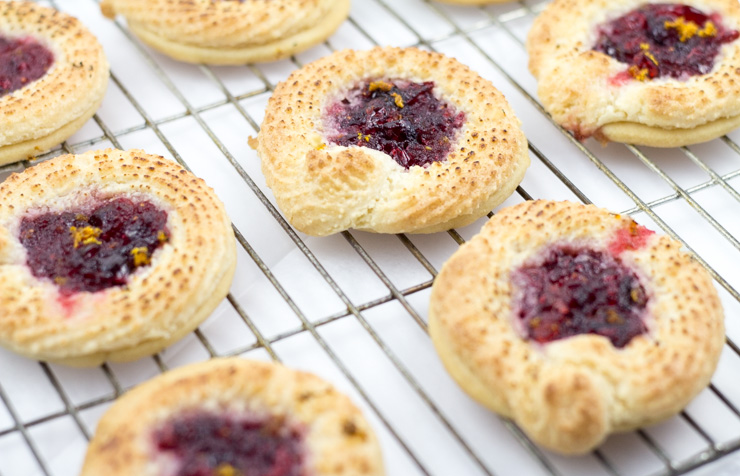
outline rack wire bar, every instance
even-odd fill
[[[185,124],[205,136],[201,145],[215,148],[212,160],[228,168],[240,191],[267,217],[258,230],[236,218],[233,227],[242,258],[236,272],[249,274],[251,286],[260,286],[276,297],[266,317],[252,306],[247,290],[232,287],[221,312],[195,331],[189,341],[134,364],[105,364],[95,371],[108,390],[78,394],[89,376],[76,374],[71,379],[54,366],[40,363],[40,371],[28,385],[52,389],[59,401],[56,405],[28,411],[22,398],[28,392],[12,371],[19,358],[0,352],[0,475],[20,476],[21,469],[4,464],[4,455],[20,445],[31,458],[24,467],[46,476],[74,475],[78,468],[56,462],[54,449],[37,436],[52,424],[68,419],[86,442],[92,435],[97,415],[133,385],[183,362],[237,354],[295,364],[294,354],[307,341],[322,365],[308,369],[331,377],[357,401],[375,425],[387,455],[387,474],[452,474],[505,475],[509,474],[663,476],[688,474],[714,461],[735,461],[740,447],[740,388],[721,376],[740,370],[740,350],[730,335],[720,365],[724,370],[704,392],[716,406],[690,407],[664,425],[685,432],[675,439],[649,427],[610,440],[589,455],[566,459],[539,448],[511,421],[493,416],[471,403],[452,382],[435,359],[421,360],[431,352],[426,327],[426,303],[432,282],[446,256],[473,235],[485,218],[467,228],[429,236],[399,235],[381,237],[353,231],[340,233],[332,244],[349,248],[352,269],[373,292],[358,293],[317,241],[294,230],[273,203],[253,160],[255,154],[223,138],[213,116],[223,113],[253,135],[259,130],[260,110],[278,82],[310,59],[352,45],[396,44],[446,52],[450,44],[462,45],[476,58],[472,68],[490,72],[508,92],[509,101],[527,112],[520,119],[542,119],[558,148],[536,136],[528,144],[534,167],[506,204],[548,195],[549,184],[556,184],[561,192],[584,203],[620,203],[624,213],[652,220],[663,232],[682,243],[710,273],[727,295],[728,322],[738,319],[740,276],[716,266],[690,246],[684,222],[668,221],[673,206],[686,206],[693,214],[691,223],[729,246],[732,261],[740,262],[740,241],[737,230],[715,218],[696,196],[707,192],[727,194],[729,207],[740,212],[740,148],[733,133],[716,141],[728,150],[733,170],[719,172],[694,149],[680,148],[685,159],[708,177],[690,186],[681,185],[668,168],[651,158],[651,151],[625,145],[617,152],[622,161],[636,161],[667,188],[665,194],[647,199],[643,191],[589,143],[581,143],[552,122],[539,103],[521,66],[495,57],[481,38],[494,30],[523,50],[521,31],[547,2],[520,2],[488,7],[452,7],[426,0],[355,0],[349,21],[323,45],[285,61],[239,68],[237,75],[255,80],[245,89],[232,79],[233,70],[215,67],[176,65],[139,43],[119,19],[113,32],[101,29],[96,0],[55,0],[43,3],[76,14],[103,39],[112,64],[111,85],[135,119],[119,120],[105,104],[90,123],[100,132],[77,134],[60,148],[34,160],[0,167],[0,178],[61,153],[73,153],[110,145],[120,148],[145,135],[185,168],[204,171],[172,130]],[[165,113],[140,100],[142,86],[121,71],[129,65],[117,62],[116,48],[127,48],[137,65],[154,75],[155,87],[173,98]],[[367,356],[348,353],[336,333],[346,328],[353,332],[341,338],[364,343],[396,386],[384,389],[384,380],[367,374]],[[226,347],[212,334],[221,328],[221,316],[231,316],[252,338]],[[306,274],[305,286],[314,286],[330,304],[311,304],[283,268],[301,262],[289,270]],[[437,432],[422,436],[394,410],[385,393],[395,395],[404,409],[424,416],[416,423]],[[384,262],[378,252],[399,246],[407,266],[420,271],[411,278]],[[193,92],[177,83],[190,75],[199,76],[203,88],[214,90],[213,99],[193,102]],[[583,186],[593,178],[613,184],[618,195],[608,200]],[[718,409],[728,416],[728,430],[720,435],[705,417]],[[390,331],[397,327],[423,336],[420,344],[407,345]],[[279,258],[261,242],[260,232],[280,241],[287,248]],[[593,167],[586,179],[574,173],[564,156]],[[292,324],[268,323],[278,306]],[[69,449],[80,464],[86,448],[79,445]],[[231,186],[217,182],[215,191],[229,195]],[[371,15],[385,22],[381,31]],[[384,37],[396,28],[400,35]]]

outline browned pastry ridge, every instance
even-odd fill
[[[101,46],[93,35],[75,18],[55,10],[37,5],[31,2],[3,1],[0,5],[0,35],[13,38],[31,36],[52,51],[55,61],[45,75],[21,88],[0,97],[0,164],[10,163],[37,155],[64,141],[75,132],[95,113],[103,99],[109,76],[108,63]]]
[[[210,187],[174,162],[139,150],[123,151],[109,149],[81,154],[60,156],[12,175],[0,185],[0,344],[27,357],[78,366],[91,366],[107,361],[127,361],[155,353],[189,333],[203,321],[227,294],[235,270],[236,255],[234,234],[223,205]],[[27,252],[19,236],[23,217],[41,213],[74,210],[92,201],[119,197],[131,200],[146,200],[167,213],[168,240],[152,254],[148,265],[136,268],[128,277],[126,285],[109,287],[95,292],[79,291],[65,296],[53,279],[34,276],[28,264]]]
[[[513,192],[521,180],[529,164],[526,140],[520,128],[520,123],[504,97],[492,84],[456,60],[437,53],[411,48],[402,49],[386,47],[363,51],[343,50],[306,65],[277,86],[269,102],[257,140],[250,140],[250,144],[258,151],[267,183],[288,220],[299,230],[312,235],[327,235],[351,228],[384,233],[429,233],[467,225],[489,212]],[[364,81],[393,80],[398,79],[419,83],[434,82],[434,96],[448,102],[465,115],[465,121],[455,137],[445,159],[424,166],[414,165],[406,169],[384,152],[367,147],[337,145],[329,141],[323,122],[330,104]]]
[[[110,19],[119,14],[126,18],[131,31],[148,45],[178,60],[194,63],[223,64],[241,64],[277,60],[305,50],[329,37],[349,15],[350,0],[190,0],[102,0],[101,7],[102,13]]]
[[[383,476],[384,472],[379,444],[370,426],[352,402],[328,383],[311,374],[290,369],[278,364],[234,358],[227,358],[194,364],[165,373],[135,388],[116,401],[101,419],[88,450],[81,476],[95,476],[106,474],[113,476],[140,475],[165,475],[164,467],[172,469],[165,474],[176,474],[171,465],[162,467],[163,459],[155,452],[154,433],[157,427],[170,418],[187,412],[201,411],[238,418],[242,416],[272,417],[276,421],[306,427],[302,448],[305,453],[303,474],[315,476]],[[222,471],[217,474],[243,474],[231,468],[233,472]]]
[[[644,244],[622,250],[617,258],[637,275],[647,297],[644,321],[648,332],[633,337],[620,349],[602,335],[582,334],[543,343],[528,339],[526,325],[519,321],[513,273],[554,245],[573,245],[606,252],[618,236],[629,237],[641,230],[630,218],[609,213],[596,207],[564,202],[530,201],[499,211],[474,238],[462,246],[445,264],[433,284],[429,314],[429,330],[439,356],[452,376],[470,396],[498,414],[511,418],[537,443],[561,453],[583,453],[599,445],[610,432],[626,431],[656,422],[676,414],[707,385],[719,359],[724,340],[723,314],[718,295],[706,270],[681,249],[681,245],[668,237],[655,234],[643,235]],[[532,320],[530,326],[544,325]]]
[[[555,121],[581,138],[593,136],[603,142],[614,141],[661,147],[673,147],[707,141],[727,133],[740,125],[740,41],[736,40],[722,46],[713,69],[706,74],[692,76],[685,80],[662,78],[647,80],[613,81],[614,76],[627,70],[628,66],[603,53],[592,50],[598,25],[645,4],[645,0],[553,0],[535,20],[528,34],[529,69],[538,80],[538,95],[543,105]],[[726,28],[740,31],[740,4],[734,0],[691,0],[680,2],[708,13],[718,12]]]

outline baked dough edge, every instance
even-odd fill
[[[325,40],[342,24],[349,14],[350,6],[350,0],[341,0],[339,6],[330,10],[328,15],[317,26],[298,32],[291,36],[270,43],[240,47],[224,48],[213,48],[203,47],[172,41],[150,30],[143,24],[131,21],[127,24],[131,31],[145,43],[153,48],[178,60],[195,64],[238,65],[249,63],[274,61],[289,57],[295,53],[305,50]]]
[[[234,260],[231,267],[225,271],[217,285],[210,294],[210,298],[202,303],[200,307],[194,311],[187,323],[183,324],[181,328],[166,339],[159,339],[142,342],[132,346],[110,351],[101,352],[85,356],[56,359],[51,362],[74,367],[91,367],[100,365],[105,362],[128,362],[152,355],[161,351],[172,344],[180,340],[204,323],[209,314],[215,309],[220,301],[228,294],[236,266],[236,260]],[[33,355],[26,355],[30,358],[37,358]]]
[[[137,386],[119,398],[103,416],[90,443],[81,472],[82,476],[108,474],[112,476],[159,476],[162,468],[152,463],[150,434],[157,425],[182,410],[201,409],[206,411],[266,414],[285,418],[305,427],[307,431],[303,441],[306,450],[308,474],[319,476],[381,476],[385,474],[380,446],[371,426],[358,407],[331,383],[308,372],[292,369],[278,363],[247,359],[240,357],[216,358],[170,370]]]
[[[688,129],[669,129],[654,127],[639,123],[629,122],[617,122],[603,125],[596,134],[596,138],[637,145],[664,148],[679,147],[708,141],[724,135],[740,126],[740,115],[723,118]]]
[[[724,344],[724,324],[721,303],[708,273],[670,238],[652,233],[644,247],[624,251],[619,257],[644,279],[643,284],[650,298],[647,317],[648,335],[635,337],[625,348],[617,349],[601,336],[580,335],[538,346],[521,337],[512,320],[510,272],[543,246],[564,242],[584,243],[601,249],[615,237],[615,232],[635,225],[629,217],[610,214],[599,208],[559,202],[533,201],[500,210],[476,237],[464,244],[442,268],[433,285],[429,309],[429,332],[437,353],[452,377],[472,398],[502,416],[513,419],[536,443],[564,454],[581,454],[594,448],[611,433],[627,431],[652,424],[676,414],[709,383]]]
[[[101,94],[99,98],[90,108],[77,118],[67,123],[55,131],[46,136],[17,143],[9,144],[0,148],[0,165],[4,165],[10,163],[20,160],[24,157],[29,159],[45,152],[57,145],[62,143],[82,127],[96,112],[100,106],[104,98],[104,94]]]

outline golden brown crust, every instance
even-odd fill
[[[543,345],[529,343],[515,327],[510,273],[543,248],[558,243],[579,243],[596,250],[605,250],[618,231],[629,227],[635,222],[596,207],[564,202],[534,201],[501,210],[483,228],[481,233],[460,248],[446,263],[434,283],[429,312],[430,333],[438,353],[452,376],[472,397],[499,414],[514,419],[532,439],[546,447],[564,453],[582,453],[598,445],[610,432],[629,430],[658,421],[678,413],[710,380],[724,342],[723,312],[708,272],[681,250],[681,245],[667,237],[653,234],[642,248],[620,252],[620,260],[637,272],[649,298],[647,323],[649,332],[634,338],[620,350],[603,337],[589,334],[559,340]]]
[[[221,202],[210,187],[172,161],[137,150],[123,151],[109,149],[77,155],[60,156],[10,176],[0,187],[0,344],[28,357],[79,366],[97,365],[104,361],[128,361],[157,352],[197,327],[227,294],[235,268],[235,242],[230,222]],[[117,196],[139,198],[150,201],[168,213],[167,226],[171,233],[170,240],[153,254],[151,265],[137,269],[130,277],[128,285],[109,288],[95,293],[81,292],[62,299],[57,286],[47,279],[35,278],[26,263],[26,252],[18,237],[20,221],[29,210],[60,210],[76,207],[92,197],[104,198]]]
[[[213,412],[244,414],[269,415],[305,426],[308,430],[305,438],[308,466],[306,473],[316,476],[380,476],[384,474],[379,445],[370,426],[352,402],[326,382],[311,374],[292,370],[278,364],[231,358],[217,359],[180,368],[166,373],[137,387],[118,400],[101,419],[89,447],[81,476],[108,474],[112,476],[137,475],[163,475],[163,470],[153,461],[152,432],[159,424],[183,410],[204,409]]]
[[[92,104],[88,110],[84,112],[81,116],[67,123],[46,136],[15,143],[0,147],[0,164],[4,164],[31,157],[42,153],[61,143],[82,127],[96,112],[103,100],[102,95],[97,102]]]
[[[54,62],[46,75],[18,90],[0,97],[0,115],[2,119],[0,130],[0,164],[21,160],[43,152],[65,140],[84,124],[96,111],[103,98],[107,86],[109,73],[107,61],[102,48],[95,37],[75,18],[52,9],[39,6],[31,2],[0,2],[0,35],[15,37],[31,36],[51,50],[54,55]]]
[[[31,2],[12,2],[0,2],[0,35],[15,37],[31,36],[51,50],[54,55],[54,63],[45,75],[22,88],[0,97],[0,115],[3,119],[0,129],[0,165],[27,158],[45,151],[68,138],[93,115],[102,101],[108,82],[108,63],[102,48],[95,37],[75,18],[52,9],[39,6]]]
[[[102,0],[101,8],[104,15],[112,19],[117,13],[126,18],[131,31],[152,47],[179,60],[195,63],[232,64],[277,60],[304,50],[324,40],[334,32],[349,14],[350,0],[218,0]]]
[[[273,190],[278,204],[290,222],[301,231],[314,235],[326,235],[351,228],[386,233],[428,233],[466,225],[487,213],[511,194],[521,180],[529,163],[526,140],[519,127],[519,122],[503,96],[491,83],[457,61],[439,54],[412,48],[375,48],[367,51],[344,50],[306,65],[277,86],[271,99],[257,140],[249,143],[258,150],[268,186]],[[435,81],[435,94],[466,114],[465,122],[446,160],[424,167],[414,166],[407,171],[385,153],[363,147],[348,147],[326,144],[322,120],[328,102],[365,79],[399,78],[418,82]]]
[[[544,106],[556,121],[580,137],[594,136],[603,141],[609,140],[661,147],[672,147],[705,141],[722,135],[736,127],[740,119],[740,41],[736,40],[723,46],[712,71],[706,75],[693,76],[685,81],[663,78],[646,81],[609,81],[617,74],[626,70],[628,66],[602,53],[591,50],[596,26],[644,4],[644,0],[555,0],[535,19],[527,39],[527,49],[530,55],[529,68],[538,81],[538,95]],[[719,12],[726,28],[740,30],[740,4],[733,0],[691,0],[682,2],[706,12]]]

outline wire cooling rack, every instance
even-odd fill
[[[78,16],[99,38],[111,62],[112,80],[101,110],[73,138],[38,161],[63,153],[110,147],[139,148],[175,159],[206,180],[226,204],[240,246],[236,276],[229,296],[197,331],[156,356],[131,363],[79,369],[34,362],[0,350],[0,476],[77,475],[99,416],[127,389],[167,369],[216,356],[244,355],[250,358],[271,359],[319,374],[347,393],[362,408],[381,438],[388,475],[613,475],[740,474],[740,390],[740,292],[740,146],[740,131],[702,145],[664,150],[591,142],[579,143],[551,122],[537,101],[535,81],[527,71],[523,38],[543,3],[521,2],[485,7],[453,7],[422,0],[354,0],[350,17],[327,42],[288,60],[256,66],[208,67],[177,63],[141,45],[121,22],[104,20],[94,0],[60,0],[42,3]],[[492,81],[504,93],[521,119],[529,141],[532,165],[509,205],[531,198],[571,199],[633,215],[639,222],[680,240],[713,275],[725,308],[728,338],[718,369],[710,385],[681,414],[661,424],[613,437],[592,453],[579,457],[561,457],[534,445],[515,425],[486,411],[463,394],[441,367],[426,332],[427,303],[433,278],[454,249],[477,232],[487,217],[465,228],[431,235],[376,235],[352,231],[325,238],[308,237],[292,229],[276,207],[246,139],[257,132],[267,100],[276,84],[303,64],[341,48],[368,48],[377,44],[429,48],[458,58]],[[34,163],[27,161],[0,168],[1,179]]]

